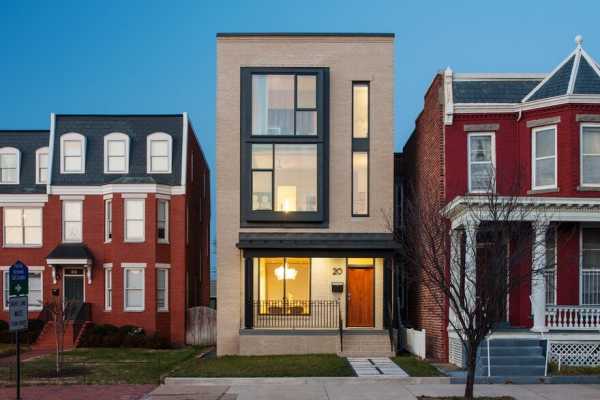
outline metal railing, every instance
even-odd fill
[[[546,306],[546,324],[547,328],[552,329],[577,330],[596,330],[600,329],[600,306],[573,306],[560,305],[556,306]]]
[[[253,301],[254,311],[254,328],[308,329],[320,328],[325,329],[334,329],[339,328],[340,305],[338,300],[265,300],[265,301]]]

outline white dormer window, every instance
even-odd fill
[[[19,180],[20,152],[18,149],[10,147],[0,148],[0,184],[19,184]]]
[[[129,138],[126,134],[120,133],[112,133],[104,136],[104,173],[117,173],[124,174],[128,173],[129,165]]]
[[[48,147],[41,147],[36,152],[36,184],[47,184],[48,180]]]
[[[60,165],[62,174],[70,174],[85,173],[85,138],[83,135],[76,133],[68,133],[61,136],[60,140],[61,156]]]
[[[172,157],[172,139],[170,135],[160,132],[151,134],[147,138],[147,173],[171,173]]]

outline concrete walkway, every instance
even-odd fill
[[[200,380],[196,382],[208,382],[204,384],[189,384],[194,380],[188,379],[179,381],[171,379],[146,397],[147,400],[293,400],[414,400],[419,396],[461,396],[465,387],[461,385],[443,384],[411,384],[409,380],[401,378],[379,378],[326,379],[294,378],[281,380],[273,379],[245,379],[241,380],[231,379],[223,380],[221,385],[218,379]],[[511,396],[519,400],[562,400],[566,399],[589,400],[600,400],[600,385],[540,385],[476,385],[476,396]]]
[[[358,377],[373,376],[387,376],[408,377],[408,374],[403,370],[389,358],[385,357],[375,358],[358,358],[348,357],[348,361]]]

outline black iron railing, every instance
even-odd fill
[[[326,329],[328,328],[335,329],[339,327],[340,304],[338,300],[265,300],[265,301],[253,301],[254,315],[253,328],[306,329],[321,328]]]

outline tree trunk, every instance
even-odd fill
[[[469,345],[467,347],[467,376],[464,397],[467,400],[472,400],[474,397],[474,391],[475,375],[477,356],[477,346]]]

